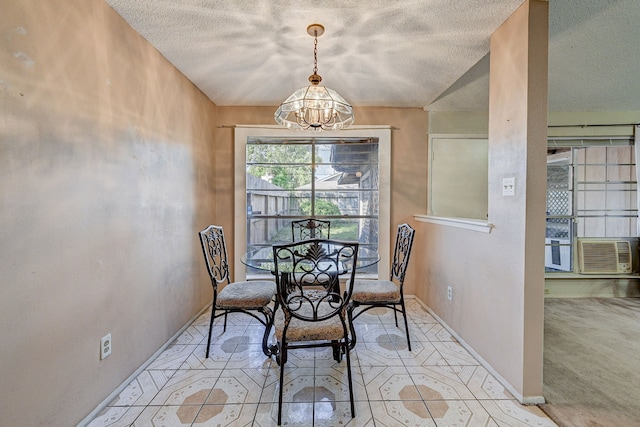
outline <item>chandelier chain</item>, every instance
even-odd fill
[[[314,68],[313,73],[316,74],[317,74],[318,69],[317,68],[317,33],[316,31],[316,35],[314,38]]]

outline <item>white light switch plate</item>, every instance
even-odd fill
[[[515,177],[511,177],[509,178],[503,178],[502,185],[502,195],[505,196],[515,196]]]

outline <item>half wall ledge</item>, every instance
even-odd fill
[[[485,233],[490,233],[494,225],[486,221],[474,220],[461,218],[439,217],[420,214],[414,215],[414,219],[418,221],[459,228]]]

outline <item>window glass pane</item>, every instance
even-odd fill
[[[331,221],[330,237],[343,240],[356,240],[376,253],[378,242],[379,193],[378,188],[378,143],[373,140],[323,138],[293,139],[248,138],[246,153],[247,187],[247,247],[248,251],[270,248],[272,244],[291,241],[291,221],[311,217]],[[372,272],[377,272],[375,265]]]
[[[266,164],[277,163],[305,163],[307,164],[311,162],[311,148],[309,145],[297,144],[290,144],[281,142],[276,144],[268,141],[253,141],[247,145],[247,158],[246,156],[247,165],[254,163],[262,163]]]
[[[258,179],[247,183],[247,190],[252,189],[264,188],[275,189],[290,189],[311,188],[311,165],[274,164],[270,165],[260,164],[247,164],[247,174]]]
[[[274,218],[263,218],[249,217],[247,220],[247,235],[250,236],[249,244],[253,247],[264,246],[271,248],[271,244],[278,242],[286,242],[291,241],[291,231],[290,220]]]
[[[588,165],[585,170],[585,181],[590,182],[588,181],[599,182],[604,182],[606,179],[606,166],[602,165],[597,165]]]

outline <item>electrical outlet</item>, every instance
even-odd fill
[[[449,301],[452,301],[453,293],[452,287],[450,286],[448,286],[447,289],[447,297]]]
[[[108,334],[103,337],[102,338],[100,342],[100,360],[104,359],[110,355],[112,351],[112,345],[111,334]]]

